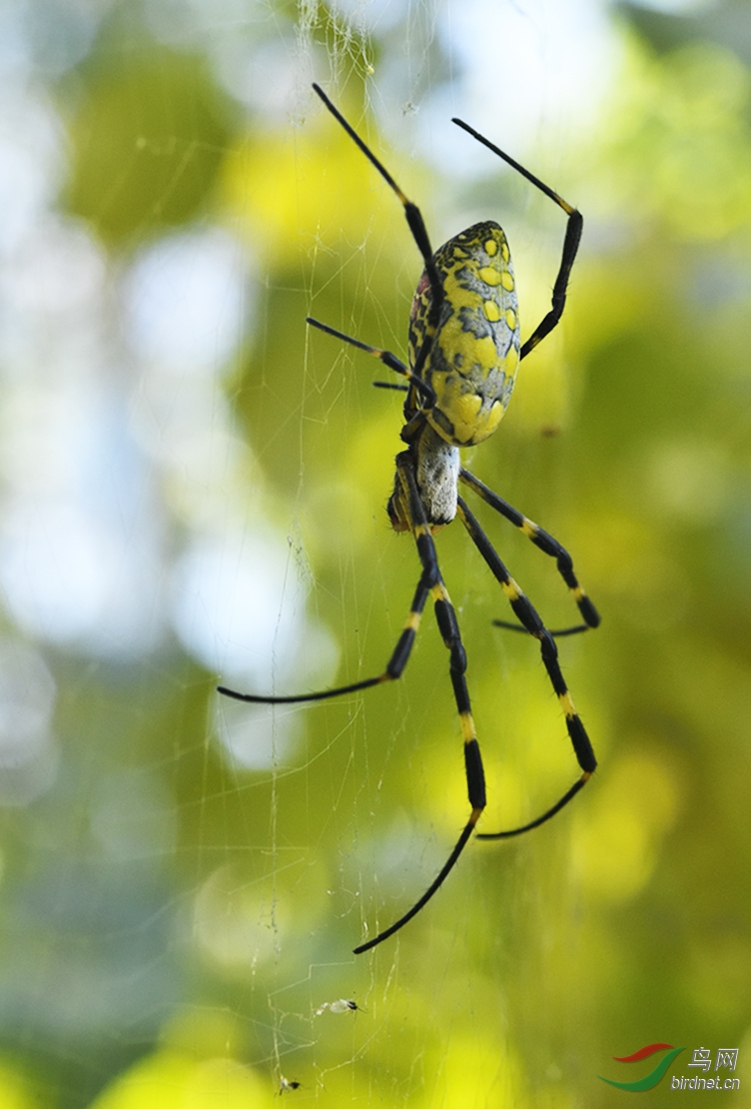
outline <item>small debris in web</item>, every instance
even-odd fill
[[[323,1003],[320,1008],[316,1010],[316,1016],[321,1015],[326,1009],[333,1013],[343,1013],[349,1011],[359,1011],[364,1012],[354,1000],[339,999],[331,1002]]]

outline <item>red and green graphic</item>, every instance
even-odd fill
[[[651,1089],[658,1084],[677,1055],[684,1050],[684,1047],[678,1047],[665,1043],[655,1043],[644,1046],[629,1056],[622,1057],[614,1057],[615,1061],[626,1063],[638,1062],[661,1051],[667,1052],[652,1070],[642,1078],[629,1082],[622,1082],[609,1079],[598,1075],[601,1080],[617,1088],[633,1092],[641,1092]]]

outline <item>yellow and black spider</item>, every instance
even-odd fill
[[[486,805],[484,771],[465,678],[466,658],[454,609],[439,570],[433,534],[458,516],[502,589],[519,624],[495,623],[528,633],[539,640],[543,664],[560,703],[581,774],[560,800],[533,821],[508,831],[478,834],[483,839],[509,838],[539,826],[560,811],[584,785],[597,767],[593,749],[560,670],[555,637],[597,627],[600,618],[575,576],[570,554],[550,535],[520,513],[460,465],[460,449],[483,441],[496,430],[510,399],[519,363],[558,324],[565,305],[567,284],[580,241],[583,220],[581,214],[525,168],[461,120],[452,121],[500,157],[557,204],[568,216],[560,266],[552,293],[552,307],[527,340],[521,345],[515,282],[506,235],[492,220],[473,225],[433,252],[421,213],[323,92],[315,83],[314,91],[398,197],[425,266],[413,300],[409,326],[409,362],[406,366],[393,353],[370,346],[310,317],[307,323],[372,355],[409,382],[395,387],[406,391],[402,437],[407,449],[397,455],[395,485],[387,507],[393,529],[414,535],[422,572],[405,626],[383,674],[325,691],[289,696],[243,694],[219,686],[219,692],[245,702],[278,704],[323,700],[399,679],[406,667],[428,596],[432,597],[439,630],[449,653],[450,676],[463,736],[470,816],[446,863],[422,897],[392,925],[355,949],[356,954],[377,946],[411,920],[434,895],[456,863]],[[459,492],[460,481],[552,558],[575,599],[584,624],[550,632],[506,568]]]

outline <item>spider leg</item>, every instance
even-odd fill
[[[362,152],[387,183],[403,205],[406,219],[415,242],[422,256],[431,291],[431,306],[427,323],[425,338],[415,360],[413,371],[417,378],[421,377],[423,367],[430,351],[445,297],[443,284],[438,272],[425,223],[418,206],[408,199],[390,174],[331,101],[318,84],[314,83],[312,87],[329,111],[333,115]]]
[[[391,352],[382,350],[365,343],[311,317],[306,317],[306,322],[320,330],[363,351],[376,357],[385,365],[410,381],[411,385],[420,392],[427,406],[432,408],[436,399],[434,389],[422,380],[413,370],[402,362]],[[379,387],[395,389],[408,389],[409,387],[394,383],[376,383]]]
[[[387,389],[404,392],[409,392],[409,387],[400,383],[373,381],[373,386],[378,388]]]
[[[390,174],[331,101],[318,84],[314,83],[313,88],[328,110],[336,119],[370,162],[378,171],[402,203],[409,227],[422,256],[434,295],[443,298],[443,287],[437,271],[425,223],[418,207],[407,198]]]
[[[551,299],[552,307],[533,332],[522,345],[520,353],[520,360],[526,357],[553,329],[558,323],[565,308],[567,288],[570,275],[578,249],[583,227],[583,218],[577,210],[572,208],[564,201],[553,194],[569,217],[567,224],[560,266],[554,285]]]
[[[486,805],[484,773],[479,745],[472,716],[469,695],[465,679],[466,657],[455,612],[440,574],[435,547],[423,504],[417,486],[412,457],[408,451],[397,456],[397,480],[401,482],[409,512],[410,529],[415,539],[423,571],[421,581],[429,589],[433,599],[436,618],[443,640],[450,654],[450,676],[464,741],[465,770],[471,814],[445,864],[427,890],[411,909],[393,924],[370,940],[353,950],[357,955],[381,943],[409,922],[435,894],[457,862]]]
[[[516,527],[536,546],[549,556],[555,558],[558,571],[571,592],[585,624],[550,632],[555,636],[572,635],[600,625],[600,616],[578,581],[574,571],[572,558],[565,548],[552,536],[513,507],[467,470],[462,468],[459,475],[460,480],[467,485],[491,507]],[[519,630],[517,625],[499,621],[493,621],[497,626]]]
[[[548,629],[550,635],[555,639],[582,633],[591,630],[591,625],[581,624],[559,629]],[[505,630],[527,634],[527,629],[516,623],[496,619],[492,621],[492,626],[502,628]]]
[[[252,703],[275,704],[287,704],[326,700],[342,695],[367,689],[380,684],[398,680],[406,667],[419,627],[422,613],[431,588],[423,575],[418,584],[404,628],[394,649],[385,670],[380,675],[328,690],[292,695],[263,695],[242,693],[222,686],[217,687],[218,692],[236,700]]]
[[[397,475],[406,493],[409,508],[411,529],[416,541],[422,572],[404,628],[385,670],[381,675],[329,690],[289,696],[272,696],[241,693],[219,685],[218,692],[240,701],[253,703],[284,704],[324,700],[398,679],[407,665],[428,595],[432,596],[438,625],[450,655],[450,674],[464,739],[465,767],[471,814],[456,844],[443,867],[428,889],[413,907],[390,927],[354,950],[357,955],[379,944],[399,930],[421,910],[437,891],[457,861],[478,821],[486,803],[483,765],[474,725],[465,677],[466,659],[455,612],[440,574],[434,543],[414,475],[414,464],[408,451],[397,456]]]
[[[568,216],[560,266],[552,292],[552,307],[521,348],[520,359],[522,359],[543,340],[558,323],[565,307],[567,286],[571,271],[577,254],[583,227],[583,218],[580,212],[569,204],[548,186],[514,159],[463,121],[455,118],[451,120],[500,157],[557,204]]]
[[[589,738],[575,707],[558,662],[558,651],[551,633],[546,629],[534,607],[511,576],[487,537],[464,501],[458,497],[457,513],[483,558],[500,584],[517,618],[527,631],[539,641],[543,664],[565,715],[567,730],[582,774],[570,789],[550,808],[539,817],[523,826],[499,833],[480,833],[478,838],[490,839],[507,838],[532,829],[547,821],[565,806],[586,783],[596,768],[597,764]]]

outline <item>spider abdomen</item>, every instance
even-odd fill
[[[435,252],[434,260],[445,294],[432,344],[419,376],[435,391],[436,403],[425,411],[426,420],[445,441],[461,447],[481,442],[495,431],[508,404],[514,385],[520,357],[520,335],[516,286],[506,237],[498,223],[488,221],[476,224],[447,242]],[[432,291],[426,272],[419,282],[412,306],[409,329],[410,366],[414,367],[424,340],[429,337]]]

